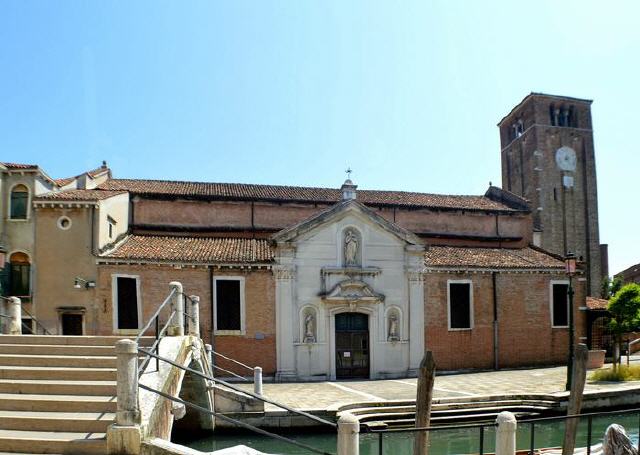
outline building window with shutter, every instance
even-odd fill
[[[550,305],[552,328],[564,328],[568,327],[569,314],[568,291],[568,281],[551,281],[550,300]]]
[[[448,312],[448,327],[450,331],[461,330],[469,330],[473,328],[473,305],[472,280],[448,280],[447,284]]]
[[[30,296],[30,261],[27,254],[20,252],[16,252],[11,255],[9,259],[10,266],[9,281],[9,296],[26,297]]]
[[[140,281],[139,276],[117,274],[112,276],[113,322],[114,331],[128,331],[135,332],[140,328],[141,314]]]
[[[244,277],[229,277],[214,277],[214,297],[215,333],[218,335],[239,335],[244,334],[245,330],[244,303]]]
[[[28,188],[24,185],[16,185],[12,190],[10,196],[10,219],[15,220],[23,219],[27,219],[29,193]]]

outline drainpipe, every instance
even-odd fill
[[[210,292],[210,306],[211,310],[210,327],[211,327],[210,334],[210,344],[212,353],[211,358],[211,364],[212,372],[214,371],[215,357],[213,353],[215,350],[215,338],[214,313],[215,309],[214,304],[214,299],[213,276],[213,266],[209,266],[209,270],[210,272],[209,276]]]
[[[493,305],[493,333],[494,367],[495,371],[499,369],[498,331],[498,308],[497,295],[496,280],[497,272],[493,271],[492,274],[492,283]]]

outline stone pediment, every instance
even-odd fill
[[[325,302],[332,303],[368,303],[383,302],[386,297],[382,294],[376,293],[368,284],[360,280],[352,279],[348,279],[338,283],[328,292],[320,295]]]

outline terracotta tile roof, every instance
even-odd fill
[[[36,201],[97,201],[107,199],[119,194],[125,194],[125,191],[113,191],[95,190],[73,189],[64,191],[42,194],[33,199]]]
[[[267,239],[229,238],[179,237],[130,235],[113,250],[101,256],[106,258],[163,261],[175,261],[191,263],[264,263],[273,261],[273,252]]]
[[[69,178],[64,178],[54,179],[55,184],[62,187],[70,183],[75,180],[76,177],[67,177]]]
[[[547,269],[551,268],[564,269],[563,261],[544,251],[530,247],[518,249],[495,248],[454,247],[448,246],[431,246],[425,253],[425,263],[426,267],[459,268],[467,268],[524,269]]]
[[[588,309],[593,310],[606,310],[609,302],[608,300],[588,296],[587,298],[586,296],[586,305]]]
[[[341,200],[340,188],[321,188],[290,186],[248,184],[190,182],[130,179],[111,179],[97,188],[108,190],[126,190],[136,194],[175,196],[217,199],[315,202],[322,203],[335,203]],[[383,205],[478,210],[515,211],[519,210],[483,196],[445,195],[397,191],[357,190],[357,200],[367,205]]]
[[[8,168],[9,169],[37,169],[38,167],[37,165],[31,164],[11,163],[6,162],[2,162],[1,164]]]

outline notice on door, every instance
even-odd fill
[[[344,352],[343,355],[344,358],[349,358],[351,357],[351,353],[349,352]]]

